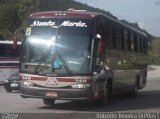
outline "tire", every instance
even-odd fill
[[[105,88],[104,93],[104,94],[103,98],[97,101],[97,104],[101,106],[105,106],[103,107],[107,106],[110,100],[112,92],[112,83],[110,82],[109,81]]]
[[[10,93],[11,91],[12,93],[12,89],[8,88],[6,88],[6,92]]]
[[[138,89],[139,85],[139,81],[138,78],[135,82],[134,87],[133,85],[133,89],[129,94],[129,95],[134,97],[138,95]]]
[[[53,106],[55,102],[55,99],[49,99],[45,98],[44,97],[43,102],[45,105]]]

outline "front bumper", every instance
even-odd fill
[[[61,100],[91,100],[92,98],[92,93],[91,88],[79,89],[68,89],[64,88],[66,89],[60,88],[62,89],[58,88],[50,88],[34,87],[20,86],[20,93],[21,97],[26,98],[51,98]],[[57,96],[56,97],[52,96],[53,97],[49,96],[45,96],[47,95],[45,94],[49,92],[53,92],[57,93]]]

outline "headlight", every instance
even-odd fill
[[[7,83],[10,81],[6,80],[3,82]]]
[[[74,84],[70,87],[75,88],[85,88],[90,87],[90,84],[86,83],[87,84]]]
[[[25,86],[29,86],[28,87],[33,85],[33,83],[29,81],[24,81],[20,83]]]

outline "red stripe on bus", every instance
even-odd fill
[[[31,80],[37,80],[41,81],[45,81],[49,78],[43,77],[31,77]]]
[[[60,82],[76,82],[76,80],[75,79],[67,78],[55,78]]]

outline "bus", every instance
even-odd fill
[[[13,49],[13,41],[5,40],[1,40],[0,43],[0,84],[3,84],[5,80],[9,78],[12,75],[18,72],[19,70],[19,55],[21,42],[19,41],[18,40],[17,47],[16,49]]]
[[[147,35],[143,32],[100,13],[76,10],[71,11],[50,11],[33,13],[28,18],[26,22],[27,26],[24,32],[24,37],[22,43],[22,50],[20,60],[20,95],[24,98],[42,98],[45,105],[54,105],[55,100],[70,100],[93,101],[99,104],[106,105],[111,98],[111,96],[123,93],[127,93],[133,95],[137,95],[138,90],[145,88],[147,77],[147,68],[148,64],[147,57],[148,44]]]

